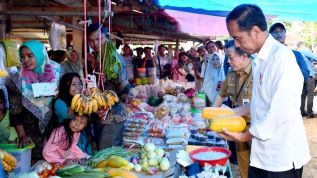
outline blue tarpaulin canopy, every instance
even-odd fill
[[[263,11],[267,18],[273,19],[275,21],[283,20],[290,21],[317,21],[317,0],[303,0],[299,1],[293,0],[256,0],[258,1],[250,0],[154,0],[154,2],[159,8],[164,9],[167,14],[174,18],[179,24],[181,30],[191,34],[211,36],[228,35],[225,22],[225,18],[232,9],[237,6],[244,3],[258,5]]]
[[[299,0],[301,1],[293,0],[256,0],[258,1],[250,0],[195,0],[154,0],[156,5],[165,9],[168,9],[181,11],[195,13],[208,15],[225,17],[233,8],[240,4],[246,3],[255,4],[259,6],[268,17],[272,17],[281,20],[289,20],[312,21],[317,21],[317,0]]]

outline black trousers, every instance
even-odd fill
[[[250,166],[249,165],[248,178],[302,178],[303,167],[299,169],[296,169],[294,168],[290,170],[281,172],[274,172],[268,171],[261,169]]]
[[[94,132],[95,140],[97,148],[98,151],[102,149],[108,148],[114,146],[122,146],[123,144],[123,134],[124,122],[119,122],[121,123],[106,124],[102,124],[94,123]]]
[[[307,114],[313,114],[313,109],[312,111],[313,105],[314,94],[315,84],[315,79],[311,77],[309,77],[304,83],[304,84],[301,96],[301,108],[300,106],[301,112],[302,114],[306,113],[305,111],[306,97],[307,99]]]

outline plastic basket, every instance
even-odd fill
[[[10,173],[11,176],[11,174],[15,175],[18,174],[22,172],[29,172],[31,168],[31,149],[32,147],[19,148],[18,149],[16,144],[0,144],[0,149],[2,149],[6,151],[15,157],[17,161],[17,165],[15,169]]]

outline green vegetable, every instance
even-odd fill
[[[85,169],[83,166],[76,164],[72,164],[74,165],[70,165],[60,169],[56,172],[57,175],[62,177],[65,176],[70,176],[75,175],[81,173],[82,173],[86,170]]]
[[[143,147],[146,152],[155,151],[156,147],[154,144],[150,143],[147,143],[143,146],[145,147]]]
[[[146,171],[149,167],[148,162],[144,160],[142,162],[141,160],[141,165],[142,169]]]
[[[135,164],[134,169],[136,172],[141,172],[142,170],[142,168],[140,164]]]
[[[157,156],[155,152],[153,151],[149,151],[147,154],[147,156],[149,159],[154,158]]]
[[[75,175],[64,177],[67,178],[101,178],[110,177],[107,173],[103,172],[105,173],[98,172],[94,172],[96,173],[83,173],[73,174]]]
[[[160,165],[160,169],[163,171],[167,171],[168,170],[170,166],[170,162],[166,159],[162,159],[162,160],[159,165]]]
[[[161,158],[164,156],[165,152],[162,148],[156,148],[155,153]]]
[[[106,77],[106,79],[110,79],[108,80],[114,79],[116,80],[118,76],[119,72],[122,68],[122,65],[119,59],[118,58],[115,46],[114,45],[111,40],[108,40],[108,41],[107,45],[104,46],[102,50],[102,55],[104,60],[104,73]],[[106,49],[106,53],[104,52]]]
[[[84,172],[87,173],[98,173],[102,172],[100,173],[106,172],[107,168],[106,170],[106,166],[105,168],[96,168],[90,169],[92,168],[86,168]]]
[[[154,166],[158,165],[158,160],[155,158],[151,158],[151,160],[150,158],[148,162],[149,166]]]
[[[109,157],[114,155],[122,157],[128,160],[131,155],[132,154],[128,151],[120,147],[110,147],[112,148],[107,148],[98,152],[89,160],[88,165],[92,167],[96,167],[96,165],[100,162],[109,158]]]

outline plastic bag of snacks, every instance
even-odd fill
[[[162,122],[158,120],[153,120],[155,121],[150,122],[148,131],[147,131],[149,136],[154,137],[159,137],[163,138],[165,135],[165,130],[164,126]]]

